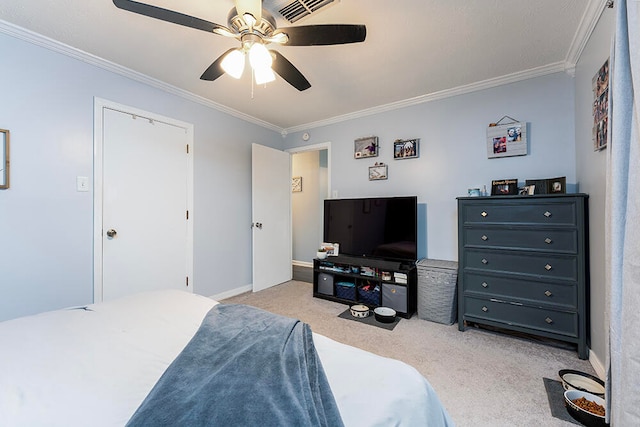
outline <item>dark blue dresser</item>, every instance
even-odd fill
[[[488,325],[496,328],[520,332],[575,344],[580,358],[588,359],[589,303],[588,251],[588,196],[584,194],[472,197],[458,197],[458,238],[459,264],[458,287],[458,325],[461,332],[470,323]]]

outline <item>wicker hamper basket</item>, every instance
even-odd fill
[[[457,315],[457,283],[458,263],[454,261],[449,261],[429,259],[422,259],[417,263],[418,281],[418,317],[422,319],[450,325],[454,323]]]

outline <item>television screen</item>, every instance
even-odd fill
[[[327,199],[324,203],[324,242],[339,244],[339,254],[368,257],[391,260],[412,261],[417,260],[417,197],[413,196],[406,197],[388,197],[349,199]]]

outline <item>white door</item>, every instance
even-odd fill
[[[290,155],[282,151],[256,144],[252,144],[252,210],[253,232],[253,288],[254,292],[291,280],[292,276],[291,233],[291,186]]]
[[[101,277],[96,277],[95,301],[108,300],[136,292],[164,289],[179,289],[191,291],[193,284],[188,282],[192,271],[192,228],[188,219],[192,192],[192,140],[190,128],[166,122],[162,118],[139,114],[124,113],[110,108],[102,108],[102,144],[97,160],[102,159],[101,176],[95,178],[101,186],[101,191],[96,191],[96,201],[101,192],[102,216],[96,249],[101,250]]]

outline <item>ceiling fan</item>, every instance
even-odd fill
[[[276,50],[267,50],[266,45],[273,43],[285,46],[301,46],[332,45],[364,42],[366,35],[365,25],[333,24],[313,25],[278,28],[272,15],[262,8],[262,0],[235,0],[235,6],[228,14],[228,27],[177,12],[131,0],[112,0],[116,7],[124,10],[180,25],[237,39],[242,45],[238,48],[229,49],[214,61],[204,72],[200,78],[204,80],[213,81],[226,72],[234,78],[241,78],[247,55],[257,84],[261,84],[275,80],[274,71],[290,84],[301,92],[312,86],[297,68]]]

